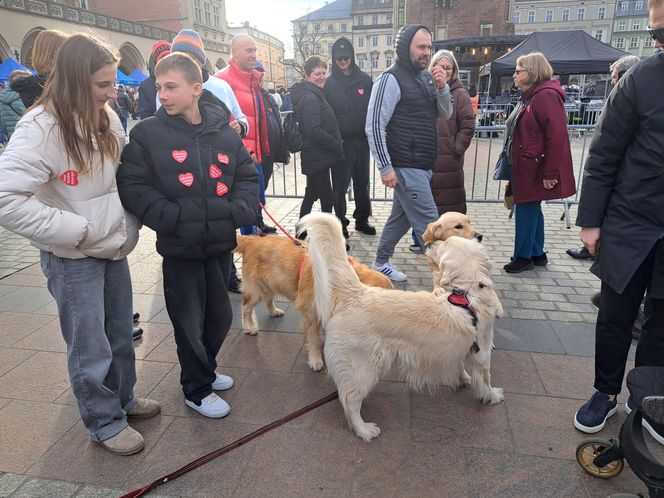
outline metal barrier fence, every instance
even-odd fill
[[[504,183],[492,179],[495,164],[503,147],[505,127],[504,121],[511,110],[511,104],[496,105],[490,104],[478,108],[477,123],[473,140],[464,157],[465,183],[467,202],[503,202]],[[584,165],[589,145],[601,107],[596,105],[594,110],[582,109],[573,109],[566,104],[568,115],[568,128],[578,193],[573,197],[565,200],[566,205],[577,202]],[[289,165],[275,164],[273,176],[266,192],[268,197],[295,198],[303,197],[307,178],[301,174],[299,166],[299,154],[294,154]],[[392,190],[383,186],[375,162],[372,158],[370,181],[370,196],[373,201],[384,201],[392,199]],[[349,197],[352,201],[352,187],[349,187]]]

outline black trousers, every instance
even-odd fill
[[[267,195],[268,189],[268,185],[272,175],[273,174],[274,164],[272,157],[268,156],[263,156],[261,165],[262,165],[264,177],[264,189]]]
[[[224,341],[232,322],[232,310],[227,289],[227,282],[231,260],[231,253],[216,257],[211,257],[205,260],[188,260],[176,258],[163,258],[163,275],[166,306],[171,321],[174,327],[174,333],[181,370],[181,384],[186,398],[197,403],[213,392],[211,385],[215,379],[216,357]]]
[[[660,240],[655,245],[633,276],[622,294],[618,294],[606,284],[602,282],[600,304],[596,327],[595,378],[595,389],[611,396],[620,392],[624,376],[627,358],[632,339],[631,330],[645,292],[647,291],[644,310],[645,318],[636,351],[635,366],[664,366],[664,241]]]
[[[356,209],[353,214],[356,223],[366,224],[371,213],[371,207],[369,187],[370,175],[370,151],[367,139],[344,139],[343,146],[346,160],[332,168],[332,180],[334,195],[334,210],[336,215],[341,221],[344,226],[349,226],[349,221],[346,217],[347,210],[346,193],[352,177],[353,183],[353,190]]]
[[[324,171],[314,175],[307,175],[305,193],[300,210],[300,218],[310,213],[316,200],[320,200],[321,204],[321,211],[331,213],[333,208],[334,198],[330,177],[330,168]]]

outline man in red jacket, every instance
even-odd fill
[[[249,131],[243,140],[244,144],[251,154],[260,176],[260,194],[261,202],[265,204],[264,176],[261,164],[263,156],[270,156],[270,151],[267,130],[267,114],[265,102],[260,87],[264,73],[256,69],[256,57],[257,49],[255,41],[252,37],[246,34],[238,34],[231,40],[231,59],[229,65],[218,72],[215,76],[226,81],[231,87],[239,103],[242,112],[247,116]],[[277,230],[264,224],[262,216],[257,220],[257,226],[262,233],[273,233]],[[253,226],[240,229],[243,234],[254,234]]]

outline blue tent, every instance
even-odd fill
[[[129,78],[140,83],[141,82],[146,79],[147,79],[147,76],[140,71],[139,69],[135,69],[128,77]]]
[[[15,70],[29,70],[25,67],[12,58],[8,58],[0,64],[0,82],[6,82],[9,78],[10,74]]]
[[[133,80],[126,75],[119,69],[117,71],[117,82],[118,84],[129,85],[133,85]]]

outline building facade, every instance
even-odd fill
[[[616,4],[615,15],[613,21],[613,27],[611,39],[611,45],[634,55],[641,56],[648,56],[652,54],[654,49],[653,39],[645,29],[648,24],[648,11],[647,0],[619,0]]]
[[[265,72],[264,83],[273,82],[275,86],[287,84],[286,70],[284,64],[284,56],[285,54],[284,43],[273,36],[256,28],[250,26],[247,21],[241,26],[234,27],[232,25],[228,28],[231,35],[243,33],[252,36],[256,42],[257,48],[257,58],[263,64]]]
[[[352,41],[356,56],[356,62],[361,69],[374,78],[391,66],[394,61],[394,38],[395,34],[393,4],[392,0],[353,0],[351,9],[352,23]]]
[[[510,5],[510,18],[514,25],[515,34],[530,34],[536,31],[552,31],[583,30],[595,38],[603,42],[610,43],[616,2],[612,0],[586,0],[581,2],[574,0],[546,0],[542,1],[524,0],[511,0]]]

